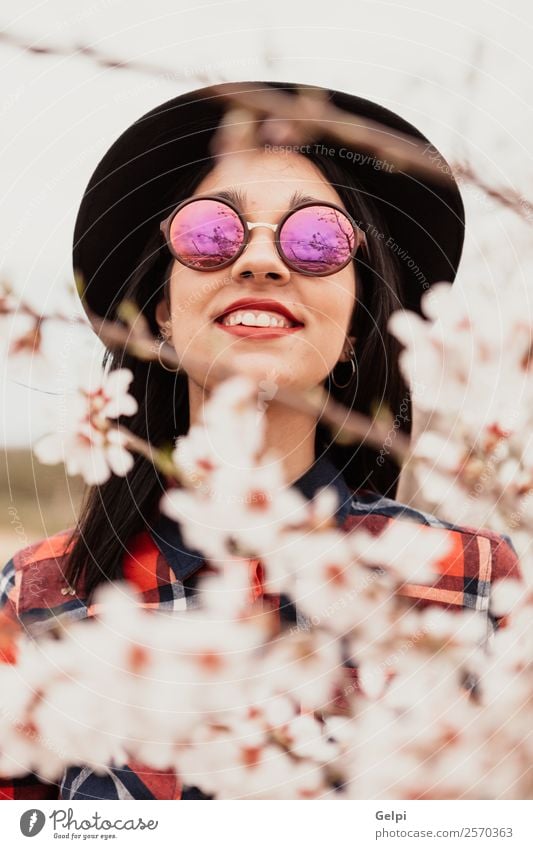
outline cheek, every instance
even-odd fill
[[[344,302],[345,309],[351,314],[357,300],[358,288],[358,282],[356,278],[355,270],[353,264],[352,264],[342,271],[342,280],[339,287],[339,291],[342,291],[342,299]]]
[[[358,288],[355,273],[353,266],[349,266],[346,271],[346,275],[343,281],[343,286],[339,288],[339,292],[341,305],[340,307],[343,317],[344,323],[342,326],[346,333],[349,332],[353,315],[357,302],[357,294]]]
[[[316,302],[317,316],[323,320],[318,323],[326,323],[329,330],[335,337],[339,336],[343,338],[349,328],[356,301],[356,286],[353,270],[350,268],[333,277],[329,282],[327,278],[324,279],[324,288],[321,292],[321,297]]]
[[[172,329],[175,345],[182,347],[196,337],[205,322],[205,316],[208,312],[207,307],[207,302],[209,295],[205,293],[204,288],[206,282],[204,278],[197,280],[197,273],[183,268],[181,265],[173,270],[170,282],[170,294]]]

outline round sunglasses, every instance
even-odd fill
[[[277,224],[246,221],[240,211],[231,202],[213,195],[190,198],[180,203],[159,226],[173,257],[187,267],[200,271],[218,270],[232,264],[247,247],[252,229],[265,226],[274,232],[277,251],[283,262],[291,269],[308,276],[326,276],[338,272],[352,260],[361,246],[368,251],[365,235],[348,213],[335,204],[327,202],[305,202],[287,211]]]

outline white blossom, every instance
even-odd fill
[[[54,781],[68,765],[88,765],[98,773],[135,759],[156,769],[174,769],[181,782],[194,785],[218,799],[502,798],[531,793],[526,774],[533,752],[530,734],[533,635],[532,598],[519,581],[498,581],[491,590],[490,613],[505,625],[494,632],[486,611],[415,608],[402,591],[406,585],[434,583],[450,555],[451,535],[448,530],[416,523],[401,515],[377,534],[356,527],[347,532],[335,523],[338,498],[334,488],[323,488],[311,502],[286,482],[280,456],[262,450],[265,433],[257,419],[257,390],[252,381],[237,379],[221,383],[205,402],[200,420],[178,441],[171,459],[189,475],[187,486],[167,491],[160,508],[180,524],[187,544],[203,553],[213,572],[199,581],[197,607],[179,613],[153,612],[125,582],[99,589],[88,622],[69,622],[54,640],[44,634],[35,642],[22,634],[15,641],[16,664],[0,666],[0,774],[21,776],[30,771]],[[435,298],[424,303],[432,322],[399,314],[391,324],[406,346],[402,364],[417,382],[417,400],[435,419],[416,442],[416,479],[433,498],[454,497],[453,510],[469,510],[469,486],[484,480],[483,469],[492,456],[495,477],[486,487],[486,501],[503,527],[514,515],[519,525],[518,538],[525,552],[533,510],[526,497],[531,471],[530,412],[517,405],[513,418],[508,401],[522,388],[529,399],[528,377],[518,370],[527,340],[527,324],[513,306],[501,327],[492,317],[489,328],[479,329],[445,287],[435,287]],[[46,436],[35,448],[44,462],[64,461],[69,473],[81,473],[87,481],[104,482],[111,472],[125,475],[133,462],[125,437],[112,420],[136,413],[136,402],[128,393],[132,373],[124,369],[82,378],[66,433]],[[252,599],[250,581],[257,561],[263,566],[265,594],[286,596],[297,609],[297,620],[291,628]],[[513,374],[506,385],[498,369],[503,361]],[[506,347],[505,355],[491,350],[491,339]],[[478,291],[473,298],[479,310],[482,296]]]
[[[100,484],[106,481],[112,473],[124,477],[132,468],[134,459],[127,447],[127,436],[113,425],[111,420],[123,416],[132,416],[137,410],[137,402],[127,391],[134,374],[128,369],[117,369],[106,375],[89,373],[81,378],[78,391],[70,401],[64,431],[51,433],[43,437],[32,447],[39,461],[46,464],[64,463],[68,474],[73,475],[80,474],[88,484]]]

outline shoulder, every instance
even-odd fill
[[[47,568],[52,570],[57,567],[62,558],[68,556],[72,546],[71,541],[74,528],[69,528],[37,541],[19,550],[14,554],[9,562],[16,573],[26,573],[33,566],[41,563],[46,570],[46,564],[51,564]]]
[[[66,562],[72,546],[72,534],[75,528],[69,528],[35,542],[17,551],[3,567],[0,573],[0,609],[5,609],[9,606],[19,617],[32,610],[54,607],[65,602],[65,594],[61,592],[65,585]]]
[[[466,525],[460,525],[441,519],[434,514],[419,510],[396,500],[379,495],[368,490],[361,490],[353,495],[347,520],[350,527],[359,524],[358,519],[363,519],[363,523],[372,525],[378,529],[385,526],[388,520],[410,521],[429,528],[435,528],[447,530],[462,537],[467,541],[472,538],[480,538],[488,541],[494,551],[501,551],[503,558],[508,559],[511,554],[516,558],[516,551],[509,535],[499,533],[483,527],[477,527]]]
[[[417,524],[423,533],[431,533],[433,529],[448,532],[451,542],[449,554],[437,564],[438,579],[433,586],[405,585],[404,594],[422,600],[488,611],[489,607],[491,586],[497,581],[506,578],[522,579],[517,553],[509,536],[484,528],[455,524],[441,519],[434,515],[367,490],[361,490],[354,494],[345,525],[347,530],[363,527],[371,533],[381,533],[390,522],[409,522]]]

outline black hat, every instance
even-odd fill
[[[73,246],[73,267],[81,275],[85,288],[83,302],[95,315],[110,319],[115,316],[115,307],[124,298],[128,279],[134,271],[147,241],[170,211],[167,207],[170,186],[179,186],[180,176],[203,165],[213,157],[210,141],[230,103],[223,95],[225,88],[245,92],[279,89],[294,95],[301,84],[259,81],[226,84],[194,90],[167,101],[139,118],[113,143],[96,168],[83,195],[75,226]],[[420,311],[420,298],[433,282],[454,280],[461,254],[464,236],[464,209],[458,187],[444,158],[417,129],[396,114],[376,103],[347,93],[312,86],[307,88],[324,93],[330,103],[348,113],[379,124],[375,131],[390,140],[396,136],[411,137],[416,144],[427,144],[441,179],[413,174],[407,169],[381,167],[374,156],[363,156],[345,148],[341,157],[341,145],[328,138],[312,138],[313,145],[324,144],[339,151],[338,162],[350,168],[379,209],[386,224],[388,245],[398,258],[403,282],[404,307]]]

